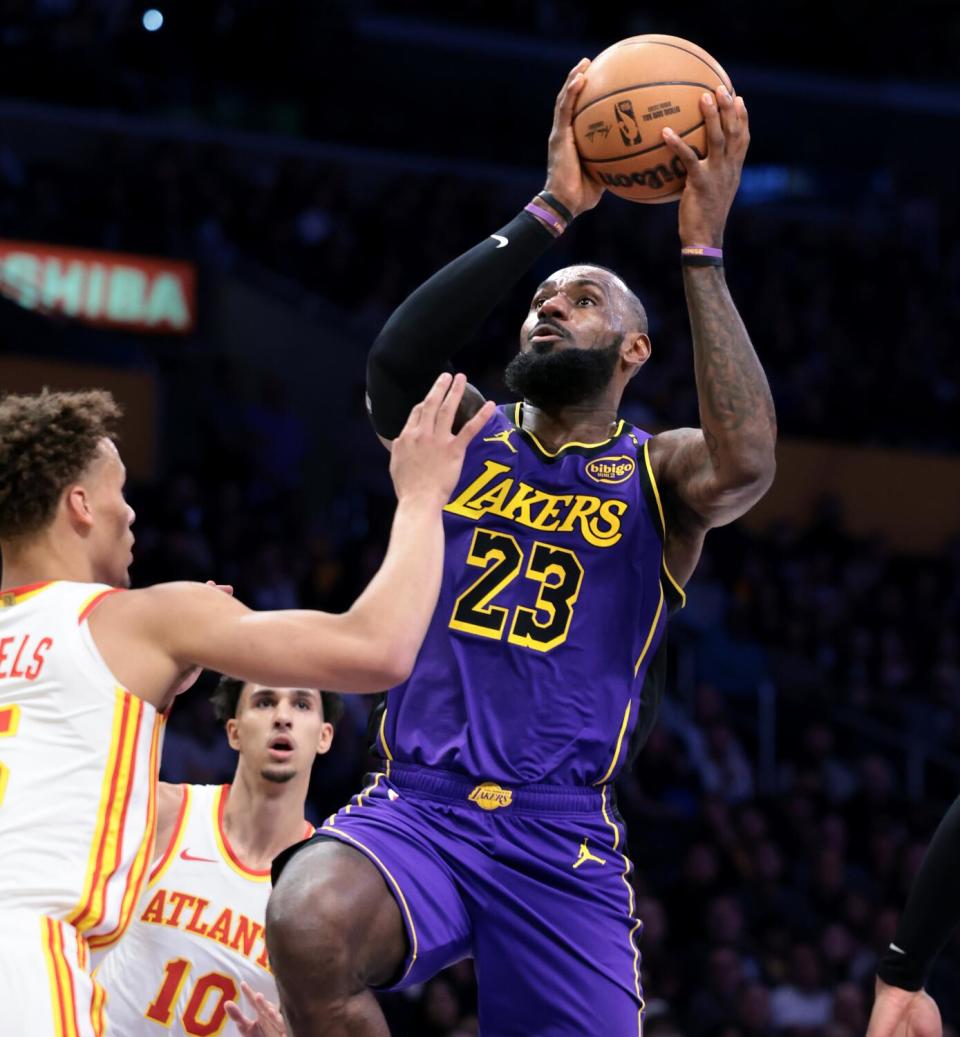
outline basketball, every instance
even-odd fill
[[[624,39],[604,50],[588,67],[572,123],[579,153],[585,169],[611,192],[634,202],[657,203],[678,200],[686,174],[679,159],[667,148],[662,139],[662,128],[670,127],[703,158],[707,151],[706,133],[699,102],[704,91],[713,92],[721,82],[733,94],[732,82],[718,62],[702,48],[684,39],[667,35],[645,34]]]

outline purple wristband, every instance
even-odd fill
[[[682,246],[681,253],[682,256],[701,256],[722,259],[724,254],[722,249],[698,245]]]
[[[722,267],[724,263],[722,249],[707,246],[695,245],[681,247],[681,264],[686,267]]]
[[[524,207],[524,211],[530,213],[546,224],[555,236],[558,237],[563,233],[566,228],[565,223],[551,212],[531,202]]]

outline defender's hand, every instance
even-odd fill
[[[545,189],[552,194],[576,216],[595,207],[604,191],[603,187],[593,181],[582,167],[575,142],[572,123],[576,101],[585,83],[585,72],[591,61],[584,57],[570,72],[556,100],[553,123],[548,144],[547,175]]]
[[[938,1007],[931,997],[923,990],[912,992],[889,985],[877,978],[875,1001],[868,1025],[867,1037],[942,1037],[943,1027]]]
[[[226,1013],[236,1026],[242,1037],[287,1037],[287,1031],[278,1008],[259,992],[255,992],[245,981],[240,981],[243,994],[255,1013],[256,1018],[247,1018],[235,1001],[227,1001],[225,1005]]]
[[[726,219],[739,185],[741,172],[750,139],[747,113],[742,97],[732,97],[724,86],[718,86],[714,94],[706,93],[701,97],[700,106],[705,122],[709,156],[703,160],[671,129],[665,128],[662,133],[666,146],[682,162],[687,174],[679,205],[680,236],[682,245],[702,245],[721,248]]]
[[[467,445],[492,416],[496,406],[488,400],[456,435],[451,430],[467,383],[465,375],[444,373],[437,380],[423,401],[414,407],[403,430],[392,443],[390,471],[398,498],[423,495],[435,500],[440,508],[448,501],[459,478]]]

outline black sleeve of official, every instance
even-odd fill
[[[430,386],[504,295],[518,282],[555,239],[535,217],[522,211],[510,223],[440,270],[414,292],[393,312],[375,341],[368,358],[367,371],[368,406],[377,434],[392,439],[400,432],[413,406],[425,396]]]
[[[936,957],[960,921],[960,882],[957,877],[960,870],[960,797],[949,809],[935,833],[913,884],[893,942],[881,959],[877,974],[887,984],[915,992],[924,986],[929,971]]]

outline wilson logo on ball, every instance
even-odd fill
[[[644,169],[627,172],[612,173],[601,169],[593,171],[593,175],[608,187],[626,188],[636,186],[658,189],[669,183],[684,180],[686,172],[679,158],[674,157],[669,164],[661,163]],[[704,157],[695,147],[694,150],[700,158]]]

